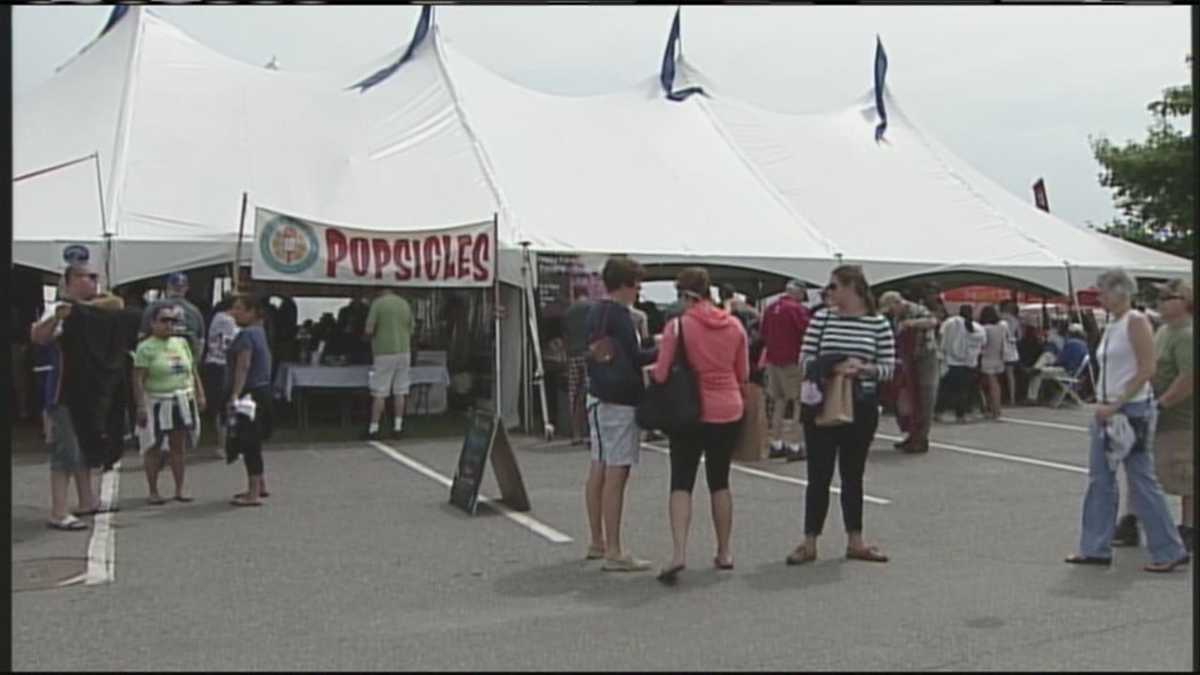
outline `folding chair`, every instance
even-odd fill
[[[1060,408],[1068,395],[1081,407],[1085,404],[1075,389],[1083,382],[1086,375],[1090,378],[1089,362],[1090,364],[1090,357],[1086,355],[1075,372],[1068,375],[1056,375],[1048,377],[1049,381],[1057,385],[1060,390],[1050,406],[1054,408]]]

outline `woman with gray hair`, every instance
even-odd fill
[[[1090,423],[1089,481],[1084,500],[1079,552],[1065,559],[1071,564],[1110,565],[1112,558],[1112,541],[1116,524],[1119,499],[1115,468],[1120,461],[1125,464],[1133,509],[1143,522],[1151,561],[1144,569],[1150,572],[1168,572],[1190,560],[1172,520],[1162,488],[1155,476],[1152,457],[1153,434],[1157,416],[1150,382],[1156,371],[1155,353],[1150,323],[1145,315],[1131,308],[1131,301],[1136,291],[1135,282],[1122,270],[1110,270],[1100,275],[1096,282],[1100,301],[1111,317],[1097,352],[1101,367],[1097,390],[1098,406]]]

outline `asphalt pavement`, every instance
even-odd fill
[[[846,560],[839,500],[833,496],[817,563],[787,567],[783,558],[801,539],[806,464],[766,460],[733,471],[735,571],[713,570],[715,543],[702,471],[696,483],[688,566],[676,587],[662,587],[651,573],[607,573],[583,558],[588,539],[582,492],[589,457],[583,448],[518,436],[516,453],[533,509],[524,520],[484,506],[472,517],[449,505],[445,480],[453,475],[462,438],[316,444],[269,448],[265,455],[270,496],[262,508],[235,508],[227,500],[245,486],[243,468],[199,455],[188,460],[187,483],[197,501],[150,507],[138,457],[128,454],[111,485],[121,510],[105,518],[96,532],[63,533],[44,528],[48,468],[42,456],[19,455],[13,465],[13,667],[17,670],[1053,670],[1192,670],[1194,569],[1159,576],[1142,572],[1146,550],[1119,549],[1111,569],[1081,568],[1061,562],[1076,546],[1085,476],[1088,410],[1006,409],[1006,421],[936,425],[928,455],[905,455],[891,449],[895,420],[884,417],[866,469],[865,536],[892,556],[888,564]],[[624,533],[626,549],[661,564],[669,558],[668,457],[647,448],[628,488]],[[489,469],[481,493],[499,494]],[[170,495],[170,476],[164,473],[159,484]]]

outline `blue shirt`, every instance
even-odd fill
[[[1068,338],[1065,342],[1062,349],[1058,355],[1058,364],[1064,368],[1068,374],[1073,374],[1080,366],[1088,355],[1088,346],[1082,339],[1076,338]]]
[[[265,333],[261,325],[254,325],[242,328],[228,348],[227,355],[228,362],[231,369],[235,367],[241,352],[249,351],[251,355],[249,369],[246,377],[243,394],[252,390],[270,386],[271,357]]]

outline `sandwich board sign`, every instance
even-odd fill
[[[473,515],[477,509],[480,487],[489,455],[494,473],[501,492],[501,501],[515,511],[526,512],[531,508],[516,459],[501,420],[493,411],[476,411],[470,414],[462,448],[450,492],[450,503]]]

